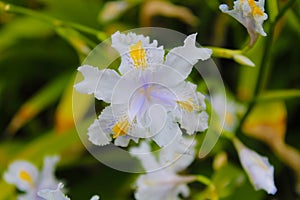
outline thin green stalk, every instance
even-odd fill
[[[216,47],[212,47],[208,46],[209,47],[205,47],[211,49],[213,52],[212,56],[216,57],[225,58],[232,59],[234,55],[241,54],[242,51],[240,50],[234,50],[223,48]]]
[[[277,23],[286,12],[293,4],[296,0],[289,0],[281,10],[280,10],[273,23],[271,23],[268,35],[265,42],[265,46],[264,50],[261,64],[257,81],[258,81],[255,88],[254,95],[254,99],[256,99],[259,94],[264,90],[266,89],[272,67],[269,61],[271,56],[271,52],[274,34],[274,30]],[[248,108],[243,116],[237,129],[237,134],[239,134],[246,119],[254,107],[255,105],[255,101],[251,101],[249,104]]]
[[[212,183],[210,179],[204,176],[200,175],[196,175],[196,180],[201,183],[202,183],[207,186],[213,185],[212,184]]]
[[[210,179],[206,177],[201,175],[197,175],[196,178],[197,181],[204,184],[205,185],[209,188],[210,191],[211,189],[213,196],[210,198],[213,200],[217,200],[219,199],[218,194],[216,190],[216,187],[215,186]]]
[[[10,4],[5,3],[1,1],[0,2],[0,10],[2,10],[6,12],[10,12],[15,13],[22,14],[34,17],[35,18],[41,20],[55,28],[58,27],[62,26],[71,27],[78,30],[89,34],[94,35],[100,40],[102,41],[108,38],[106,34],[105,33],[95,29],[85,26],[84,25],[72,22],[62,21],[58,19],[41,13],[33,10]]]
[[[281,10],[280,10],[273,23],[271,23],[268,38],[266,39],[264,52],[263,55],[263,59],[262,59],[260,71],[258,79],[258,83],[256,86],[254,94],[255,97],[262,91],[266,89],[272,67],[272,66],[269,61],[270,59],[273,41],[274,33],[275,28],[277,23],[290,7],[294,4],[295,0],[289,0]]]

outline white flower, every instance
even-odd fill
[[[44,167],[40,173],[37,168],[29,162],[20,160],[15,162],[11,163],[8,169],[4,174],[4,180],[10,183],[15,185],[21,191],[25,192],[25,194],[17,196],[19,200],[31,200],[38,199],[37,195],[37,191],[44,189],[55,189],[58,183],[54,175],[54,168],[59,159],[59,156],[54,156],[50,157],[46,157],[44,160]]]
[[[275,194],[277,190],[277,189],[274,183],[274,167],[269,163],[267,158],[260,155],[244,146],[239,140],[235,139],[233,140],[234,144],[238,152],[241,163],[249,178],[256,190],[262,189],[266,191],[267,193],[271,194]]]
[[[244,112],[244,106],[237,102],[233,99],[227,96],[217,93],[212,96],[212,98],[214,101],[214,105],[213,110],[216,112],[220,119],[223,117],[224,119],[224,124],[223,128],[225,131],[234,132],[236,129],[239,123],[238,119],[238,115],[243,112]],[[225,108],[227,109],[222,108],[223,105],[227,106]],[[226,113],[222,112],[225,111],[226,111]]]
[[[264,13],[264,8],[265,0],[259,0],[258,2],[253,0],[235,0],[233,10],[229,10],[228,6],[225,4],[221,4],[219,8],[223,12],[229,14],[246,27],[249,34],[251,38],[250,44],[253,45],[256,40],[259,34],[263,36],[267,36],[263,29],[262,25],[264,21],[268,18],[268,14]]]
[[[147,172],[146,174],[140,176],[136,182],[136,187],[135,198],[138,200],[164,200],[169,199],[176,200],[181,199],[178,197],[180,193],[183,197],[188,197],[189,193],[189,189],[187,183],[195,181],[195,176],[190,176],[178,175],[177,173],[181,171],[191,164],[194,159],[195,154],[194,147],[194,143],[192,143],[192,140],[181,137],[177,137],[174,143],[161,150],[159,156],[158,154],[158,159],[151,153],[149,144],[145,142],[141,143],[139,147],[130,149],[131,155],[138,158]]]
[[[160,146],[166,146],[171,139],[177,134],[182,135],[177,123],[189,134],[193,134],[198,131],[204,131],[208,126],[208,116],[205,111],[204,97],[201,93],[197,92],[194,84],[185,81],[195,64],[200,60],[205,60],[209,58],[212,52],[208,49],[195,47],[196,34],[188,36],[184,42],[184,45],[170,50],[164,60],[164,47],[157,47],[157,42],[155,39],[151,44],[149,38],[142,35],[137,35],[133,33],[123,34],[116,32],[112,37],[112,46],[121,54],[121,64],[119,68],[120,75],[112,69],[99,70],[91,66],[85,65],[78,68],[84,77],[83,81],[74,86],[81,93],[93,94],[98,99],[110,103],[110,106],[106,107],[90,127],[88,131],[89,140],[96,145],[105,145],[110,143],[114,138],[114,144],[120,146],[127,146],[130,140],[137,142],[139,138],[151,138]]]
[[[71,200],[61,191],[63,188],[63,184],[61,183],[59,183],[56,189],[44,189],[37,192],[38,196],[46,200]],[[99,200],[99,196],[95,195],[90,199],[93,200]]]

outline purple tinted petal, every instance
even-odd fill
[[[146,99],[146,95],[145,97],[144,93],[138,91],[133,94],[133,97],[130,104],[129,111],[128,115],[130,120],[133,120],[136,116],[138,114],[143,114],[141,113],[140,113],[142,109],[144,106]]]

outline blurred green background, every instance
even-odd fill
[[[187,34],[198,32],[197,40],[201,45],[237,49],[243,48],[249,38],[245,28],[232,18],[220,12],[218,6],[222,3],[232,4],[232,0],[194,0],[154,1],[138,0],[116,1],[86,0],[8,0],[0,2],[0,144],[0,176],[5,171],[9,163],[16,159],[26,159],[40,166],[45,155],[57,154],[61,156],[56,176],[66,181],[69,197],[73,199],[87,199],[94,194],[99,194],[103,200],[114,200],[133,199],[132,187],[137,174],[130,174],[114,170],[98,162],[86,151],[79,138],[75,129],[72,114],[72,89],[77,68],[92,49],[117,30],[121,31],[139,27],[149,26],[169,28]],[[228,90],[239,100],[246,102],[253,97],[262,58],[267,55],[268,59],[265,63],[270,68],[265,89],[276,90],[288,90],[294,94],[287,97],[275,96],[267,101],[279,100],[266,111],[270,115],[257,119],[254,114],[253,124],[242,132],[251,132],[240,136],[243,142],[263,155],[267,156],[275,166],[275,181],[279,192],[273,197],[268,196],[263,192],[256,192],[245,177],[233,147],[226,139],[221,139],[215,149],[204,159],[195,161],[186,173],[203,174],[212,178],[218,187],[220,199],[251,200],[283,199],[287,200],[300,199],[295,188],[300,172],[300,128],[299,124],[300,108],[300,63],[299,57],[300,35],[300,3],[296,0],[277,22],[272,33],[268,32],[276,16],[290,0],[266,0],[266,11],[270,15],[264,26],[268,36],[260,39],[254,47],[245,54],[258,65],[254,68],[242,66],[230,59],[224,59],[217,55],[213,59],[218,66]],[[256,135],[250,130],[254,125],[271,137],[277,137],[279,133],[285,148],[279,149],[266,142],[262,135]],[[15,199],[16,189],[0,179],[0,200]],[[202,184],[191,184],[191,199],[208,199],[209,193]],[[223,151],[227,152],[228,164],[221,170],[217,170],[212,167],[213,160]],[[268,39],[269,35],[273,35],[273,40]],[[273,117],[273,122],[267,120]],[[264,130],[262,126],[270,128]],[[295,163],[289,163],[294,159]]]

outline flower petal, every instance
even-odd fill
[[[153,200],[151,199],[160,200],[164,200],[168,199],[173,200],[178,200],[182,199],[179,196],[180,194],[186,197],[189,195],[189,189],[186,184],[192,180],[192,178],[183,176],[179,176],[165,169],[161,169],[161,170],[145,174],[139,177],[136,183],[137,189],[135,193],[135,198],[138,200]]]
[[[202,131],[206,130],[208,127],[208,116],[206,112],[204,111],[206,107],[205,100],[204,102],[205,96],[201,94],[202,93],[196,91],[196,85],[189,82],[183,82],[183,83],[179,85],[175,88],[173,90],[176,94],[177,97],[176,101],[178,105],[177,109],[175,110],[174,114],[176,117],[181,126],[181,128],[185,129],[188,134],[194,134],[195,132]]]
[[[44,189],[55,189],[57,186],[58,182],[55,176],[54,177],[55,170],[55,166],[59,160],[59,157],[57,156],[46,156],[44,160],[44,164],[43,168],[41,172],[38,188],[39,190]]]
[[[66,196],[65,195],[61,190],[63,189],[63,184],[61,183],[59,183],[56,189],[44,189],[37,192],[38,196],[46,200],[69,200],[71,199]]]
[[[184,137],[181,135],[177,135],[175,139],[160,151],[159,162],[162,166],[168,165],[168,168],[174,172],[178,172],[183,170],[191,164],[195,158],[195,146],[196,142],[192,138],[188,138]]]
[[[249,178],[256,190],[262,189],[266,191],[270,194],[275,194],[277,190],[277,189],[274,183],[274,167],[269,163],[267,158],[262,156],[251,150],[242,144],[239,140],[235,139],[234,138],[234,143],[236,148],[238,151],[239,156],[241,163]]]
[[[120,53],[121,57],[121,64],[119,70],[122,75],[133,69],[138,68],[137,64],[141,60],[143,60],[143,64],[147,65],[153,63],[162,63],[164,58],[164,52],[163,47],[157,47],[157,42],[155,39],[151,44],[149,38],[142,35],[137,35],[134,33],[122,34],[118,31],[112,35],[112,46]],[[131,48],[138,44],[139,48],[138,49],[142,50],[143,54],[138,54],[137,47],[133,49]],[[135,52],[133,57],[132,53],[133,50]]]
[[[16,187],[20,190],[25,192],[29,192],[33,190],[36,186],[38,178],[38,174],[39,174],[38,170],[35,166],[30,163],[26,161],[16,161],[10,164],[8,169],[4,174],[4,180],[8,182],[9,183],[16,185]]]
[[[199,48],[195,46],[196,41],[196,37],[197,33],[190,35],[186,38],[184,42],[184,46],[174,48],[167,54],[166,59],[165,65],[169,66],[177,70],[183,77],[187,78],[187,77],[190,73],[194,64],[195,64],[200,60],[205,60],[209,59],[212,53],[212,50],[205,48]]]
[[[138,138],[134,138],[134,137],[128,135],[124,135],[124,136],[117,137],[114,142],[114,143],[116,146],[127,147],[130,141],[131,140],[136,141],[134,142],[138,143]]]
[[[148,143],[144,141],[145,142],[139,143],[141,144],[137,147],[134,147],[130,148],[130,152],[131,156],[138,158],[146,171],[152,171],[160,168],[160,167],[154,156],[151,151],[150,147]]]
[[[170,117],[165,123],[161,130],[161,131],[152,138],[160,147],[164,147],[170,143],[177,137],[182,135],[182,133],[177,123],[174,122],[170,120]]]
[[[141,82],[141,76],[146,72],[134,70],[132,70],[121,76],[123,77],[121,77],[115,84],[116,84],[112,95],[112,99],[111,103],[114,104],[128,104],[133,95],[137,90],[143,86],[143,82]]]
[[[95,196],[92,196],[90,200],[99,200],[101,198],[97,195],[93,195]]]
[[[207,129],[208,127],[208,115],[205,111],[199,112],[201,113],[191,112],[192,113],[186,112],[184,110],[183,114],[182,119],[180,122],[181,128],[185,129],[187,133],[188,134],[190,135],[195,133],[196,132],[201,132]]]
[[[88,129],[88,135],[89,139],[93,144],[101,146],[109,144],[112,139],[109,132],[103,127],[101,127],[101,123],[99,119],[96,119],[93,123]],[[105,109],[100,116],[101,118],[105,118],[106,113],[104,113]]]
[[[229,10],[228,6],[225,4],[221,4],[219,7],[221,11],[228,14],[234,18],[238,21],[245,27],[246,27],[249,34],[251,38],[250,44],[252,45],[256,40],[259,34],[263,36],[267,36],[263,29],[262,25],[264,21],[268,18],[268,16],[264,11],[264,0],[260,0],[257,2],[253,0],[235,0],[233,10]]]
[[[111,102],[112,94],[115,85],[120,78],[120,77],[114,70],[106,69],[102,70],[98,70],[98,68],[87,65],[85,65],[78,68],[78,70],[83,74],[84,78],[84,80],[74,86],[76,90],[82,93],[90,94],[94,94],[94,95],[97,99],[102,100],[106,102]]]

